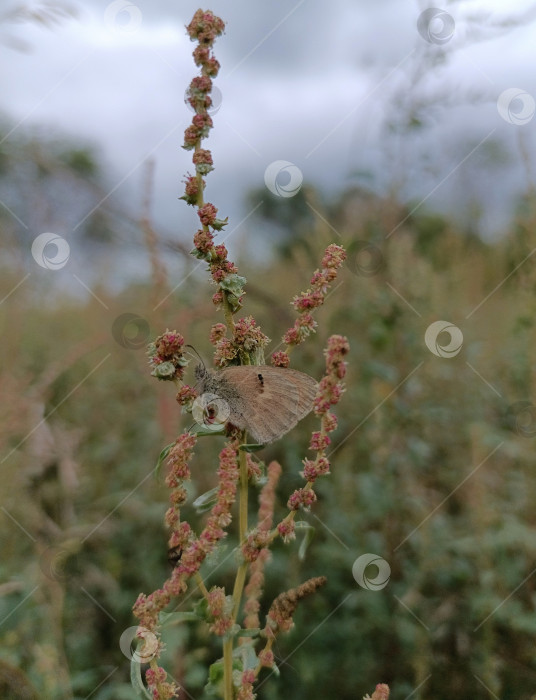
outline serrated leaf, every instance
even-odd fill
[[[217,499],[218,487],[215,487],[196,498],[193,505],[196,510],[196,512],[201,513],[205,512],[211,508],[216,503]]]
[[[160,363],[155,367],[151,373],[151,376],[153,376],[160,380],[171,380],[175,374],[176,369],[173,363],[169,361]]]
[[[311,524],[305,521],[299,521],[295,523],[295,529],[304,531],[304,537],[299,547],[298,554],[299,560],[302,561],[304,560],[306,552],[311,542],[314,537],[316,530]]]
[[[226,276],[219,284],[221,289],[229,292],[237,297],[241,296],[243,292],[243,287],[246,283],[246,278],[234,273],[233,273]]]

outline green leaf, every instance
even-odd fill
[[[194,249],[190,251],[190,254],[198,259],[205,260],[207,259],[207,255],[204,253],[195,248]]]
[[[193,503],[194,509],[195,507],[197,513],[203,513],[211,509],[217,500],[218,487],[214,487],[197,498]]]
[[[197,619],[200,619],[206,621],[209,619],[208,601],[203,596],[198,602],[194,604],[193,608],[193,612]]]
[[[302,561],[304,560],[306,552],[313,538],[316,531],[314,527],[305,521],[299,521],[295,523],[295,529],[304,531],[304,537],[299,547],[298,554],[299,560]]]
[[[160,380],[168,380],[172,379],[175,374],[176,369],[173,363],[169,361],[166,361],[156,366],[151,373],[151,376],[153,376]]]
[[[221,696],[219,697],[224,697],[223,689],[224,668],[223,659],[213,663],[209,668],[209,679],[204,688],[207,694]]]
[[[223,425],[219,428],[215,430],[208,429],[204,426],[202,426],[196,423],[190,428],[189,432],[196,435],[198,437],[213,435],[221,435],[225,434],[225,426]]]
[[[249,453],[257,452],[258,451],[264,449],[265,445],[263,444],[243,444],[239,446],[239,450]]]
[[[204,689],[208,695],[217,695],[223,698],[224,696],[224,686],[223,682],[224,676],[224,664],[222,658],[212,664],[209,668],[209,680]],[[241,671],[241,664],[239,660],[233,658],[233,670]]]
[[[228,224],[228,217],[224,218],[226,219],[221,219],[215,218],[211,224],[210,224],[213,229],[217,231],[223,230],[221,229]]]
[[[243,287],[246,283],[247,279],[243,277],[234,273],[226,276],[219,284],[221,289],[229,292],[237,297],[241,296],[243,292]]]
[[[168,627],[184,622],[188,622],[192,621],[199,622],[199,616],[194,612],[186,611],[177,612],[167,613],[161,612],[159,615],[159,621],[163,627]]]
[[[228,293],[227,298],[227,300],[233,311],[234,312],[238,311],[241,307],[242,309],[242,304],[240,303],[239,296],[231,293]],[[240,291],[240,297],[241,296],[245,295],[245,291]]]
[[[148,698],[148,700],[152,700],[152,695],[148,692],[143,683],[141,675],[141,664],[132,657],[130,667],[130,678],[132,687],[138,697]]]

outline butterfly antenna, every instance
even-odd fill
[[[207,370],[206,366],[201,356],[197,351],[194,346],[188,344],[184,347],[190,348],[194,351],[195,355],[199,360],[203,369],[204,374],[206,374]],[[195,390],[201,384],[202,380],[198,380],[195,385],[194,388]],[[195,356],[190,352],[187,353],[193,357]]]
[[[195,348],[195,347],[190,344],[188,344],[184,347],[191,348],[194,352],[196,357],[198,358],[202,365],[205,370],[206,370],[206,367],[202,357],[200,355]],[[191,353],[187,353],[191,355],[193,354]]]

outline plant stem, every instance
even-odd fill
[[[233,593],[233,609],[232,611],[233,619],[236,620],[241,602],[242,594],[245,582],[247,570],[247,563],[243,562],[239,567],[237,571]]]
[[[248,527],[248,478],[247,455],[245,451],[241,450],[239,454],[240,477],[239,488],[239,542],[242,543],[245,539]],[[223,642],[224,674],[224,700],[233,700],[232,667],[233,641],[233,636]],[[233,608],[232,612],[233,620],[235,622],[238,614],[247,572],[247,563],[243,562],[238,568],[233,591]],[[242,443],[247,443],[246,432],[244,431],[242,435]]]
[[[224,675],[224,700],[233,700],[232,667],[233,638],[231,637],[223,642]]]
[[[245,541],[248,528],[248,478],[247,455],[242,449],[239,453],[240,473],[239,496],[239,541],[241,544]],[[242,562],[237,571],[233,593],[233,619],[236,620],[239,609],[247,571],[247,562]],[[242,442],[245,443],[247,439],[245,430],[242,436]]]
[[[226,324],[230,332],[232,333],[235,327],[233,317],[233,313],[231,307],[227,298],[227,292],[223,291],[223,308]]]
[[[195,575],[195,579],[199,588],[204,596],[206,599],[208,595],[208,591],[200,574],[198,571]]]

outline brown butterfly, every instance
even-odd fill
[[[316,380],[306,374],[293,369],[259,365],[230,366],[218,371],[210,370],[199,364],[195,370],[195,374],[200,383],[203,394],[198,401],[202,411],[212,420],[220,424],[228,422],[242,430],[246,429],[257,443],[264,444],[274,441],[289,431],[312,410],[314,397],[318,386]],[[194,410],[193,415],[199,423],[199,407],[197,416]]]

